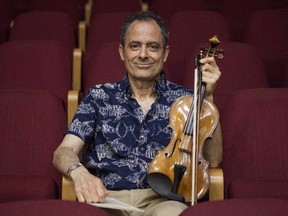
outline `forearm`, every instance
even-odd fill
[[[73,170],[69,174],[74,183],[75,191],[77,198],[79,202],[104,202],[105,198],[108,194],[107,190],[103,184],[102,180],[90,174],[88,170],[84,166],[80,166]],[[69,168],[75,164],[79,163],[79,158],[77,152],[79,151],[73,152],[73,148],[65,147],[60,145],[54,153],[53,163],[57,169],[61,172],[66,175]]]
[[[74,153],[71,149],[67,147],[59,146],[55,152],[54,153],[53,163],[56,168],[62,173],[66,175],[68,170],[72,165],[80,162],[78,155]]]

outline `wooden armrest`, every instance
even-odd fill
[[[62,180],[62,200],[75,201],[76,201],[76,197],[73,181],[67,177],[68,176],[63,175]]]
[[[217,200],[223,200],[224,198],[224,181],[223,170],[220,168],[210,168],[210,180],[209,195],[209,199],[210,201]]]
[[[86,42],[87,38],[86,38],[87,33],[87,29],[88,27],[86,21],[80,21],[78,25],[78,46],[80,50],[81,50],[83,54],[84,53],[86,52]]]
[[[70,90],[68,93],[68,106],[67,117],[68,125],[70,124],[74,116],[78,106],[80,99],[80,92],[75,90]]]
[[[149,9],[149,4],[146,2],[141,1],[141,10],[144,11],[148,11]]]
[[[72,89],[75,90],[80,91],[81,89],[82,65],[82,52],[80,48],[75,48],[73,51],[73,64],[72,85]]]
[[[85,12],[84,14],[85,18],[85,22],[87,25],[88,26],[89,26],[91,18],[92,11],[93,1],[93,0],[89,0],[85,5]]]

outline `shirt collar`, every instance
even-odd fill
[[[158,94],[161,94],[166,90],[167,82],[166,76],[164,71],[162,71],[160,77],[160,79],[158,79],[154,86],[154,90],[157,91]],[[128,97],[128,98],[130,97],[132,93],[131,92],[130,85],[127,73],[123,78],[121,82],[119,87],[121,91],[126,92],[126,94]]]

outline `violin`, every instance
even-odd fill
[[[203,149],[205,140],[211,137],[219,122],[219,113],[215,104],[209,101],[204,98],[205,92],[205,83],[202,83],[202,66],[199,60],[204,57],[204,52],[207,51],[206,56],[213,57],[217,51],[219,59],[223,58],[223,50],[215,48],[221,43],[216,35],[209,40],[210,44],[210,49],[201,48],[200,53],[195,60],[195,64],[196,68],[194,78],[194,95],[183,96],[175,100],[170,109],[169,126],[172,130],[172,135],[169,143],[167,147],[159,151],[155,157],[151,162],[148,169],[147,179],[150,186],[155,192],[169,199],[184,202],[189,202],[193,205],[200,199],[205,196],[209,188],[210,177],[209,170],[209,161],[206,161],[203,156]]]

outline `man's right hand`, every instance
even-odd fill
[[[75,191],[77,198],[79,202],[86,202],[90,203],[95,202],[104,202],[105,199],[108,195],[108,191],[105,187],[101,179],[89,173],[89,172],[85,167],[81,166],[70,173],[70,177],[71,177],[74,183]]]

